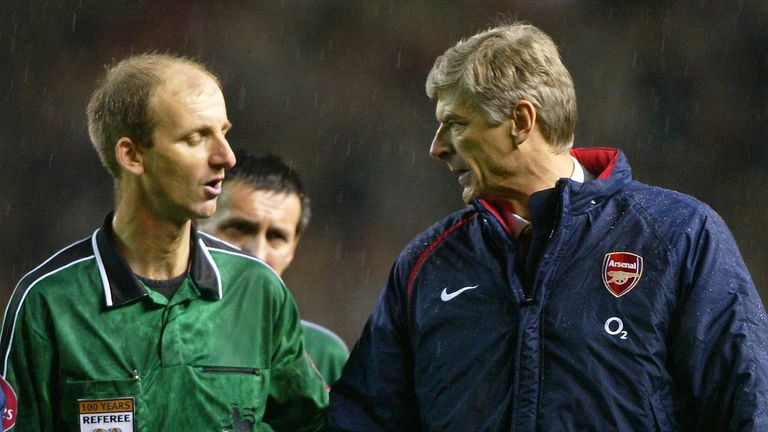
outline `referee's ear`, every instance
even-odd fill
[[[140,150],[140,145],[127,137],[121,137],[118,141],[115,147],[115,157],[118,164],[126,171],[134,175],[141,175],[144,171],[144,160],[142,152]]]

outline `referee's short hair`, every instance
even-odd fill
[[[210,76],[221,89],[219,78],[199,62],[188,58],[166,54],[146,53],[127,58],[108,68],[105,75],[91,96],[87,108],[89,136],[103,164],[115,179],[119,178],[120,170],[114,154],[115,145],[121,137],[128,137],[137,144],[147,147],[152,147],[152,134],[157,122],[151,108],[152,97],[157,89],[166,82],[167,72],[175,67],[183,66]]]

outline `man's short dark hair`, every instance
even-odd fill
[[[234,150],[237,162],[235,166],[227,172],[225,183],[239,181],[256,189],[275,193],[296,194],[299,198],[301,205],[301,214],[296,230],[297,235],[301,234],[307,228],[311,216],[310,199],[304,190],[303,185],[297,172],[286,164],[279,156],[268,153],[251,153],[243,149]]]

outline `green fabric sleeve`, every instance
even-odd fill
[[[302,325],[304,334],[305,346],[306,351],[325,380],[329,385],[333,385],[339,378],[349,355],[349,351],[345,344],[339,339],[319,329],[317,324],[311,324],[303,321]]]
[[[318,431],[323,429],[325,411],[328,404],[328,388],[321,376],[311,363],[304,350],[303,335],[298,310],[293,298],[287,291],[276,317],[273,327],[274,354],[272,363],[269,394],[264,419],[275,431]]]
[[[49,315],[44,311],[34,310],[34,301],[29,298],[17,317],[15,332],[14,331],[8,362],[8,370],[5,378],[17,394],[18,402],[18,411],[15,426],[10,431],[38,432],[57,430],[53,423],[53,406],[55,398],[53,394],[51,372],[55,370],[53,363],[54,355],[53,346],[47,338],[43,336],[41,331],[35,329],[37,323],[31,321]]]

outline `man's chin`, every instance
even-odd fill
[[[215,202],[213,203],[207,203],[199,208],[195,209],[192,219],[206,219],[214,215],[217,207]]]

